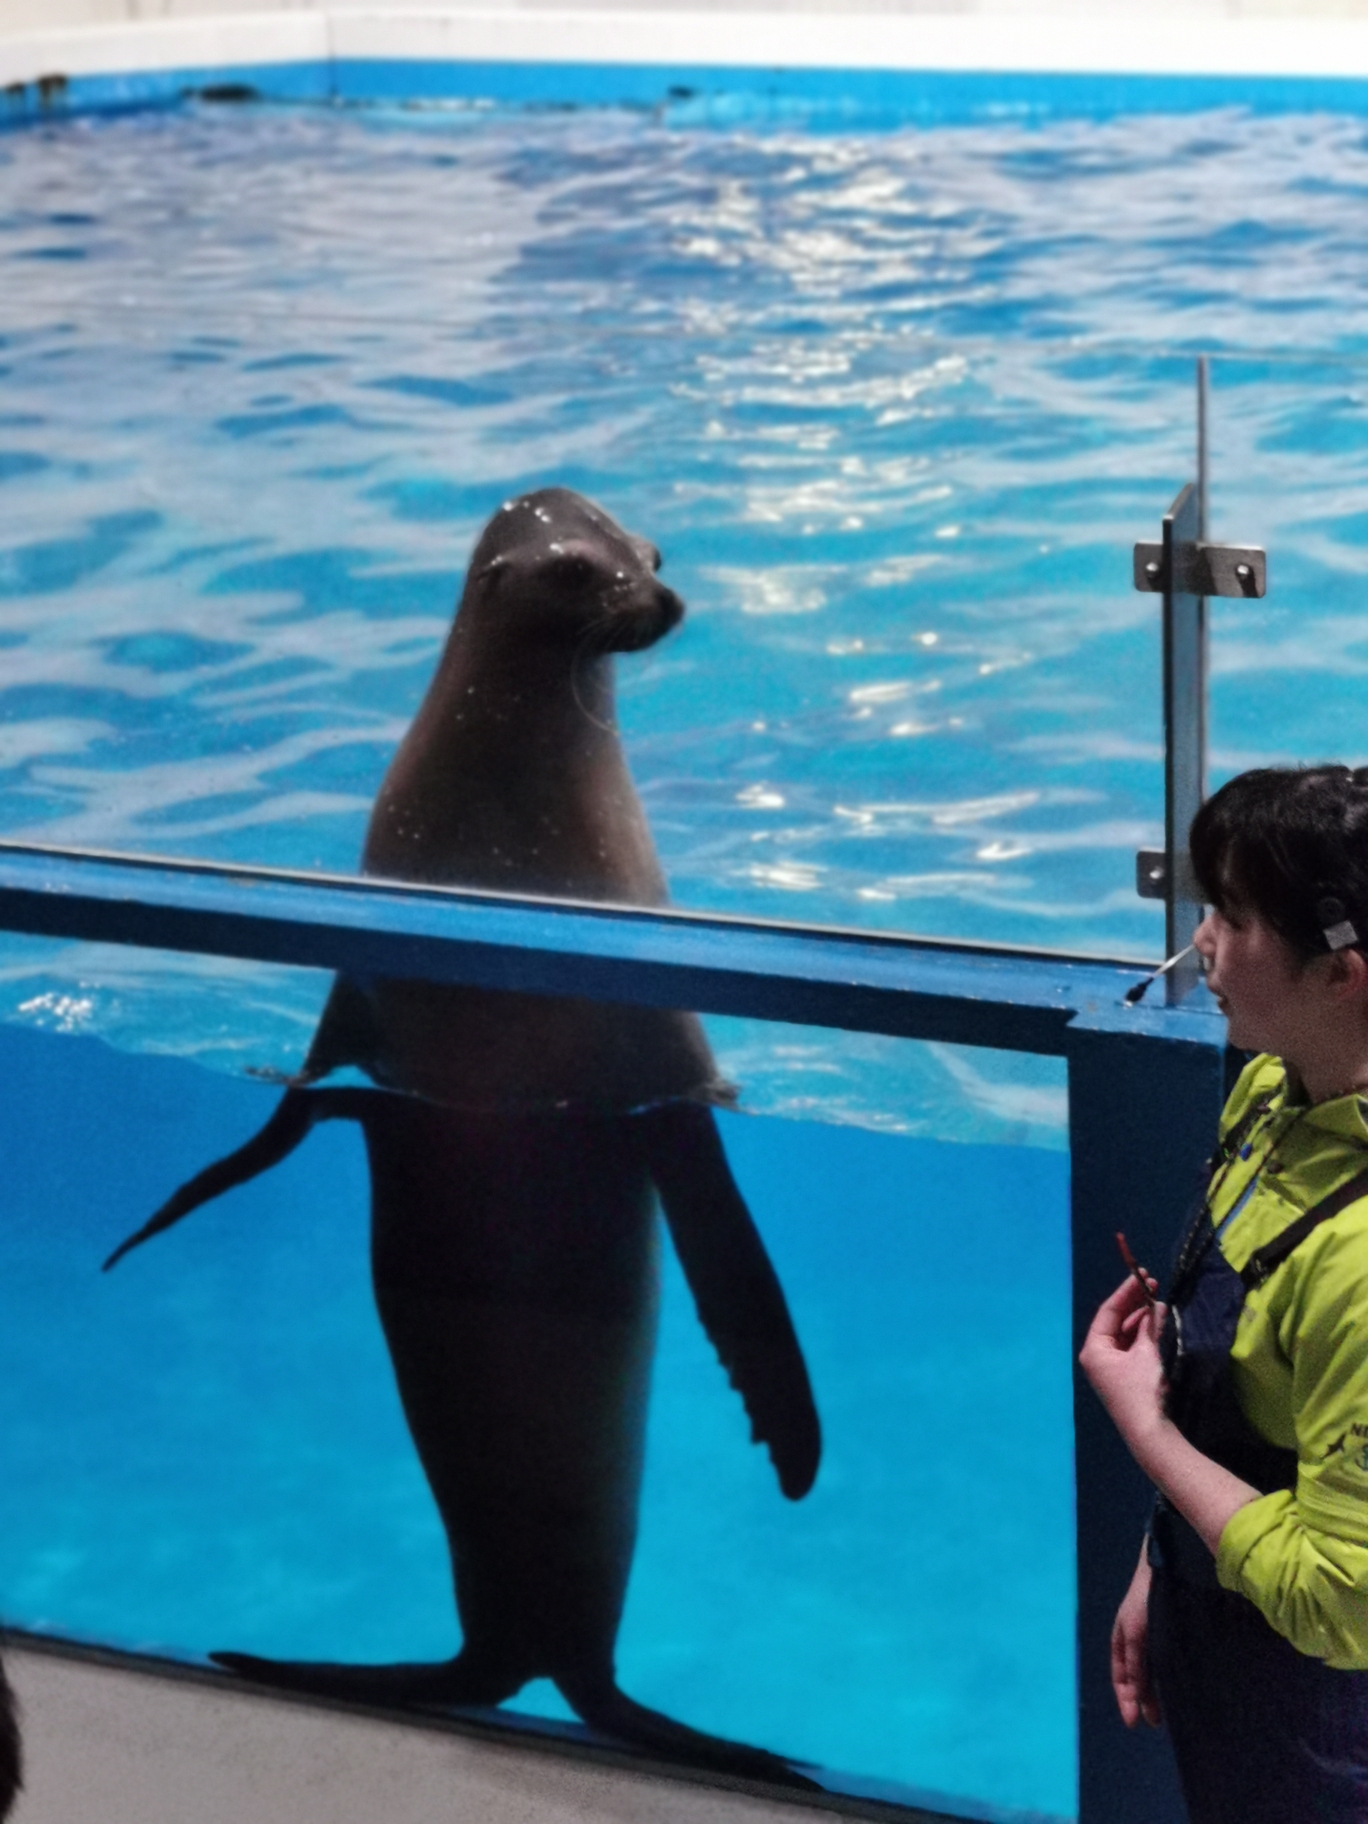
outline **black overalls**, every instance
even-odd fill
[[[1189,1524],[1160,1496],[1151,1526],[1149,1555],[1154,1571],[1149,1602],[1149,1660],[1177,1761],[1192,1824],[1368,1824],[1368,1672],[1337,1670],[1299,1651],[1273,1629],[1251,1601],[1218,1585],[1213,1556]],[[1268,1277],[1318,1224],[1368,1193],[1368,1174],[1363,1172],[1316,1205],[1255,1254],[1239,1274],[1224,1259],[1204,1200],[1179,1252],[1161,1347],[1169,1383],[1168,1414],[1197,1448],[1264,1493],[1296,1487],[1297,1453],[1267,1443],[1243,1414],[1234,1387],[1229,1357],[1246,1294]],[[1226,1146],[1231,1153],[1243,1135],[1232,1135]]]

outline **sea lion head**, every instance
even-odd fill
[[[549,642],[571,648],[581,657],[644,650],[672,630],[685,615],[679,595],[657,580],[662,555],[651,541],[628,533],[597,505],[572,490],[552,486],[506,501],[483,531],[472,556],[460,610],[467,623],[478,619],[482,638],[497,641],[501,630],[521,644]]]

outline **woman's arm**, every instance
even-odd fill
[[[1221,1584],[1250,1598],[1273,1626],[1303,1652],[1343,1669],[1368,1670],[1368,1205],[1362,1204],[1321,1225],[1278,1272],[1240,1343],[1245,1350],[1255,1343],[1251,1375],[1261,1374],[1267,1390],[1270,1364],[1292,1363],[1291,1414],[1299,1462],[1296,1490],[1278,1490],[1233,1516],[1222,1537],[1215,1567]]]
[[[1165,1414],[1163,1403],[1164,1378],[1156,1340],[1165,1308],[1160,1307],[1150,1316],[1139,1284],[1129,1276],[1099,1309],[1080,1352],[1080,1364],[1139,1466],[1195,1529],[1214,1556],[1231,1515],[1259,1497],[1261,1492],[1196,1449]]]

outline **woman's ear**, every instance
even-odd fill
[[[1348,946],[1332,953],[1326,958],[1327,970],[1327,981],[1336,999],[1343,1002],[1360,1001],[1368,1008],[1368,960],[1357,946]]]

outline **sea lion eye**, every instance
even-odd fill
[[[594,574],[594,565],[582,554],[570,552],[556,555],[547,566],[547,575],[557,586],[575,588],[582,587],[590,581]]]

